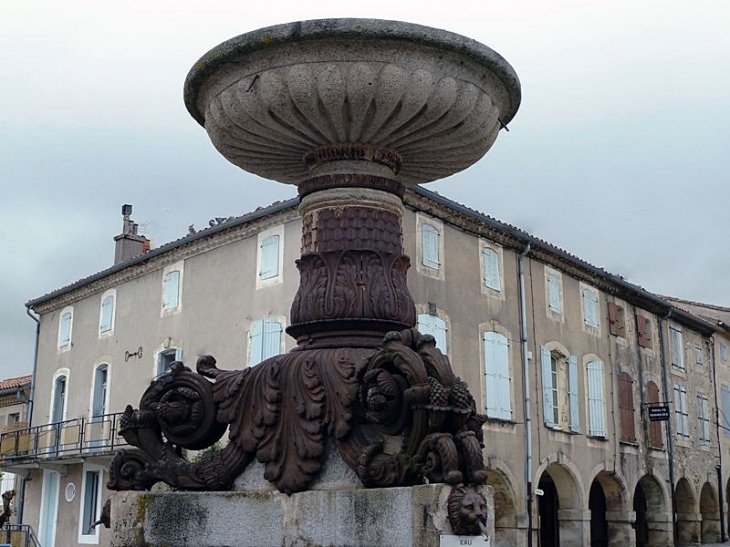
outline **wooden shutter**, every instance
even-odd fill
[[[488,247],[484,247],[483,252],[484,284],[488,287],[501,292],[501,282],[499,266],[499,255],[495,250]]]
[[[179,282],[180,272],[177,270],[173,270],[165,275],[163,286],[163,308],[168,309],[177,307],[179,303]]]
[[[697,394],[698,406],[698,418],[699,440],[705,443],[710,441],[709,424],[709,412],[707,395],[702,394]]]
[[[72,315],[71,312],[67,312],[62,315],[60,325],[59,342],[59,346],[64,346],[70,343],[70,336]]]
[[[114,298],[112,295],[109,295],[102,301],[101,314],[100,332],[106,332],[111,330],[112,322],[112,318],[114,302]]]
[[[720,421],[721,426],[723,430],[723,434],[725,438],[730,438],[730,388],[726,385],[721,385],[721,395],[722,417]]]
[[[268,318],[264,320],[264,326],[261,361],[262,360],[279,355],[281,350],[281,340],[282,326],[280,320]]]
[[[253,366],[262,361],[263,339],[263,320],[259,320],[252,323],[249,335],[250,350],[249,357],[249,366]]]
[[[570,355],[567,360],[568,364],[569,409],[570,417],[570,422],[569,427],[571,432],[577,433],[581,432],[580,425],[579,394],[578,393],[578,374],[577,359],[575,355]]]
[[[550,274],[548,277],[548,305],[550,310],[556,313],[561,313],[560,298],[560,284],[556,275]]]
[[[589,433],[591,436],[602,437],[606,437],[605,416],[605,407],[604,386],[603,363],[597,360],[588,363],[586,367],[587,371],[589,428]]]
[[[680,395],[682,412],[683,432],[685,438],[689,438],[689,421],[687,399],[687,395],[686,388],[682,387],[680,389]]]
[[[273,235],[265,238],[261,245],[261,268],[259,274],[262,279],[268,279],[278,276],[279,270],[279,245],[280,239],[279,235]]]
[[[551,354],[550,350],[541,345],[542,386],[543,394],[543,409],[544,423],[549,427],[553,427],[556,425],[553,419],[553,394],[552,377]]]
[[[637,333],[637,337],[638,343],[640,347],[651,347],[651,333],[649,328],[650,324],[648,320],[642,315],[636,314]]]
[[[584,318],[585,322],[588,326],[597,328],[599,326],[598,317],[598,298],[596,293],[593,290],[585,288],[583,292]]]
[[[435,227],[428,224],[423,224],[421,227],[422,243],[422,263],[429,268],[438,269],[439,267],[439,232]]]
[[[633,401],[633,381],[629,374],[623,372],[618,374],[619,386],[619,401],[621,417],[621,440],[627,442],[636,442],[635,425],[635,411]]]
[[[507,338],[497,332],[485,332],[483,336],[484,354],[485,362],[486,408],[488,416],[505,420],[511,419],[511,382],[508,357],[509,346]]]
[[[609,331],[611,335],[619,336],[619,319],[618,306],[613,302],[608,302],[609,327]]]
[[[662,430],[661,426],[662,422],[649,422],[649,438],[650,446],[657,448],[663,448]],[[647,396],[647,403],[660,403],[659,393],[659,389],[655,383],[650,381],[646,384]]]

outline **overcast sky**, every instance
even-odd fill
[[[184,108],[181,89],[188,70],[203,53],[228,38],[260,27],[299,20],[336,17],[368,17],[407,21],[442,28],[474,38],[495,49],[511,63],[522,81],[523,101],[516,117],[481,163],[428,188],[523,229],[654,292],[729,306],[729,241],[730,1],[501,1],[420,2],[373,0],[366,2],[269,0],[262,2],[123,1],[4,1],[0,15],[0,182],[2,186],[0,246],[0,379],[32,371],[34,324],[25,314],[24,303],[113,264],[113,236],[121,231],[120,205],[131,202],[135,219],[156,246],[185,235],[190,224],[203,228],[211,218],[240,214],[295,194],[294,188],[251,176],[223,160]]]

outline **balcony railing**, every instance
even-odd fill
[[[54,459],[64,457],[90,455],[97,453],[111,453],[115,448],[128,445],[122,436],[118,436],[118,425],[122,413],[116,413],[87,418],[82,418],[20,429],[0,434],[0,466],[15,465],[38,459]]]
[[[14,547],[40,547],[40,544],[32,529],[29,525],[21,524],[6,524],[0,529],[0,543],[10,544]]]

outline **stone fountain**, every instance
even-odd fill
[[[470,39],[441,30],[400,22],[360,19],[303,21],[261,29],[229,40],[204,55],[191,70],[185,84],[185,105],[223,156],[243,170],[299,188],[303,256],[297,261],[301,284],[292,305],[288,333],[298,341],[295,350],[242,370],[220,370],[212,356],[198,358],[195,372],[177,362],[145,391],[137,410],[127,407],[121,433],[135,449],[118,452],[111,466],[109,488],[144,492],[162,480],[177,492],[116,495],[112,507],[115,545],[132,545],[438,545],[441,533],[485,537],[493,530],[491,490],[485,486],[482,421],[471,394],[432,339],[417,332],[415,308],[405,280],[410,259],[403,254],[401,225],[404,188],[449,176],[472,165],[484,155],[520,106],[520,84],[511,66],[494,51]],[[180,449],[203,450],[220,440],[228,430],[228,441],[222,449],[204,451],[199,462],[188,463]]]

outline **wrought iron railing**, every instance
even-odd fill
[[[119,420],[123,413],[116,413],[87,418],[81,418],[10,431],[0,434],[0,466],[42,458],[50,459],[69,456],[111,452],[118,447],[127,445],[126,441],[118,433]]]
[[[26,524],[6,524],[0,529],[0,543],[4,542],[4,543],[12,545],[14,547],[41,547],[40,543],[35,535],[31,526]]]

